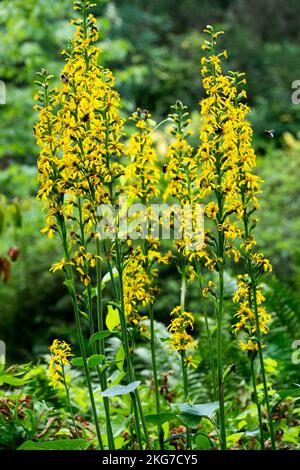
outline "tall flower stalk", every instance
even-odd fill
[[[130,203],[141,203],[143,208],[138,221],[136,229],[142,232],[144,229],[144,234],[140,233],[141,238],[134,250],[132,245],[132,255],[135,256],[139,263],[140,273],[140,281],[136,284],[136,288],[144,288],[144,293],[140,292],[140,302],[134,301],[135,305],[142,304],[143,307],[147,306],[150,324],[150,342],[156,413],[160,413],[160,398],[158,372],[155,347],[154,310],[154,306],[158,290],[155,284],[155,280],[158,275],[157,264],[162,263],[167,264],[170,260],[171,253],[169,252],[164,255],[160,253],[160,244],[159,239],[152,235],[152,228],[147,216],[151,216],[150,204],[159,196],[159,190],[160,176],[157,161],[157,155],[154,147],[154,143],[151,135],[153,131],[153,124],[149,111],[138,109],[132,116],[131,119],[135,124],[136,130],[132,135],[130,139],[127,151],[130,162],[127,167],[126,172],[128,183],[126,192]],[[158,425],[158,433],[160,444],[160,449],[164,448],[163,428]],[[128,319],[132,318],[132,311],[136,310],[130,301],[126,303],[130,308]],[[138,313],[135,317],[136,324],[140,321]],[[132,288],[132,297],[134,292]]]
[[[122,153],[122,146],[119,141],[122,135],[123,121],[119,113],[119,96],[113,87],[114,79],[112,72],[98,65],[99,51],[93,44],[98,38],[98,31],[95,25],[95,18],[89,11],[92,6],[88,1],[82,0],[74,3],[74,8],[80,12],[81,17],[70,22],[76,26],[75,37],[71,42],[67,51],[62,51],[66,58],[66,63],[62,72],[60,86],[51,90],[48,85],[51,78],[45,70],[39,73],[40,80],[36,81],[40,89],[36,97],[38,103],[35,107],[39,113],[39,121],[35,127],[37,141],[41,148],[38,163],[40,190],[38,196],[44,203],[47,213],[47,225],[43,230],[51,239],[56,233],[60,237],[64,251],[64,258],[53,266],[52,270],[64,269],[68,278],[66,282],[72,299],[79,342],[85,370],[98,439],[99,447],[104,448],[98,420],[90,375],[87,363],[81,323],[81,316],[75,284],[75,273],[79,276],[84,289],[85,307],[91,334],[95,331],[92,298],[92,272],[97,264],[99,275],[100,256],[95,246],[97,238],[97,209],[100,204],[110,202],[110,182],[123,174],[122,166],[115,160]],[[104,406],[106,417],[107,434],[110,448],[114,448],[108,399],[104,397]],[[106,385],[102,375],[100,383],[103,390]],[[99,308],[101,300],[98,299],[98,316],[103,314]],[[98,325],[103,324],[103,319],[98,318]]]
[[[207,240],[205,259],[205,266],[210,270],[216,272],[218,279],[218,290],[216,298],[217,333],[217,365],[220,433],[220,443],[221,449],[226,449],[226,437],[225,416],[222,337],[222,333],[224,325],[224,272],[226,265],[226,259],[233,251],[232,242],[237,237],[241,235],[241,231],[232,219],[235,207],[236,193],[237,164],[238,156],[233,148],[234,127],[235,123],[232,114],[233,105],[232,101],[235,91],[232,86],[230,78],[222,73],[221,59],[227,56],[226,51],[216,54],[216,40],[223,32],[215,32],[211,26],[207,26],[205,31],[209,36],[209,40],[204,43],[203,48],[207,53],[207,57],[203,57],[201,61],[205,97],[201,102],[201,113],[203,120],[200,137],[202,142],[197,153],[202,170],[200,181],[200,193],[203,198],[209,201],[205,206],[205,215],[210,224],[210,229],[206,232]]]
[[[237,91],[234,99],[236,128],[235,130],[237,150],[239,155],[238,174],[238,183],[239,205],[237,209],[237,216],[241,220],[243,229],[243,242],[240,248],[244,265],[245,275],[240,277],[239,287],[234,299],[240,301],[240,308],[237,314],[238,321],[234,328],[235,333],[242,330],[247,334],[246,341],[241,341],[241,347],[248,352],[251,363],[252,380],[254,389],[256,380],[254,362],[257,355],[259,360],[264,392],[264,399],[267,411],[272,450],[276,448],[273,422],[269,397],[268,385],[264,363],[263,352],[264,345],[262,339],[269,329],[268,325],[271,320],[271,316],[263,305],[265,300],[260,285],[260,278],[263,273],[272,272],[272,267],[270,261],[266,259],[263,253],[255,251],[256,240],[255,242],[254,232],[257,222],[255,214],[259,207],[257,196],[261,191],[262,180],[253,172],[256,165],[256,157],[252,145],[252,130],[250,122],[246,119],[250,110],[248,106],[243,103],[242,99],[246,97],[245,89],[240,90],[245,83],[244,75],[236,72],[232,77],[233,85]],[[264,450],[261,407],[256,398],[261,436],[262,449]]]
[[[170,145],[167,156],[167,164],[165,170],[168,185],[164,194],[164,199],[166,200],[171,197],[183,207],[188,204],[191,209],[192,227],[194,231],[196,227],[197,217],[194,211],[197,204],[202,203],[199,193],[200,176],[199,167],[195,158],[195,151],[188,141],[191,132],[188,128],[190,123],[189,114],[186,107],[178,100],[175,105],[171,107],[172,112],[168,118],[173,121],[172,133],[175,137],[175,141]],[[204,288],[203,277],[203,268],[201,264],[201,260],[205,254],[205,243],[204,230],[190,236],[187,230],[183,235],[183,240],[175,242],[175,246],[178,251],[178,257],[177,266],[182,277],[182,286],[188,279],[192,280],[196,277],[198,282],[201,308],[204,316],[206,336],[208,341],[209,357],[213,389],[213,396],[215,400],[217,395],[214,358],[212,338],[205,299],[203,293]],[[191,242],[194,242],[193,250],[188,247]]]

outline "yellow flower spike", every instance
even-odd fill
[[[54,388],[63,386],[63,367],[70,364],[69,358],[73,356],[70,345],[64,341],[62,341],[55,339],[49,348],[50,352],[49,377],[51,379],[50,383]]]
[[[181,306],[176,306],[172,311],[170,315],[173,317],[168,327],[169,332],[171,333],[170,337],[167,342],[169,343],[171,349],[178,351],[178,352],[185,351],[189,349],[195,349],[197,344],[193,336],[186,331],[188,328],[193,331],[194,325],[194,318],[192,313],[184,311]]]

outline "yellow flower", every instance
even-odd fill
[[[123,134],[124,121],[120,113],[120,98],[114,87],[114,77],[111,71],[100,65],[100,50],[93,44],[99,39],[94,16],[89,14],[85,22],[76,19],[72,22],[77,28],[66,55],[66,60],[61,74],[60,87],[50,89],[51,78],[44,69],[39,75],[40,86],[38,110],[39,120],[34,129],[37,142],[40,148],[38,161],[39,185],[38,198],[42,200],[47,214],[47,225],[41,233],[47,233],[50,238],[64,226],[63,232],[68,239],[70,256],[75,252],[76,263],[81,266],[95,267],[95,259],[86,254],[81,260],[78,254],[85,240],[93,238],[98,222],[97,210],[100,204],[111,203],[110,183],[121,177],[125,170],[118,160],[124,150],[121,141]],[[90,280],[86,271],[84,281],[86,286]],[[60,269],[59,263],[56,268]]]
[[[195,349],[197,343],[191,334],[186,331],[187,329],[194,330],[194,318],[192,313],[184,311],[181,306],[177,306],[172,310],[171,315],[173,317],[169,326],[168,325],[168,329],[171,334],[168,343],[170,344],[170,348],[179,352],[185,351],[189,349]]]
[[[51,380],[50,383],[54,388],[58,387],[62,387],[64,378],[63,376],[64,372],[64,366],[69,365],[70,363],[69,358],[74,355],[71,352],[71,346],[64,341],[62,341],[55,339],[50,347],[49,346],[51,357],[50,355],[49,376]]]
[[[249,339],[247,342],[245,342],[241,340],[240,341],[239,343],[242,350],[249,351],[258,351],[258,343],[253,341]]]

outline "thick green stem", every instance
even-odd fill
[[[64,367],[64,365],[61,361],[62,374],[63,382],[66,393],[68,405],[72,422],[78,439],[79,438],[80,438],[77,425],[76,424],[75,418],[72,407],[70,397],[69,388],[67,384],[66,379]]]
[[[187,402],[189,398],[188,380],[187,373],[186,355],[185,351],[184,350],[180,352],[181,358],[181,364],[183,379],[184,390],[184,394],[185,402]],[[185,273],[182,273],[181,280],[181,289],[180,304],[183,310],[185,309],[186,291],[186,277]],[[190,431],[188,427],[186,427],[187,449],[191,449],[191,440]]]
[[[276,446],[275,439],[273,422],[269,397],[267,377],[266,374],[264,363],[263,353],[261,341],[261,337],[259,320],[257,300],[257,292],[256,283],[250,258],[248,264],[249,269],[253,296],[254,311],[255,315],[256,333],[258,348],[258,352],[260,363],[262,379],[263,383],[264,393],[265,402],[267,410],[269,426],[272,450],[276,450]]]
[[[67,278],[71,284],[71,288],[69,290],[72,300],[73,307],[78,337],[79,342],[80,350],[83,360],[85,374],[88,387],[89,394],[91,405],[93,415],[95,424],[97,437],[100,449],[104,450],[100,427],[98,419],[97,414],[94,396],[92,386],[86,355],[84,343],[81,326],[80,320],[80,316],[76,297],[75,292],[75,284],[73,274],[69,268],[68,270],[69,272]]]
[[[130,383],[131,382],[135,381],[135,376],[130,356],[130,351],[126,320],[124,298],[123,270],[120,253],[119,241],[117,238],[115,242],[116,246],[116,255],[117,267],[119,275],[120,299],[120,305],[119,312],[121,327],[123,344],[125,355],[129,378]],[[143,450],[143,444],[141,432],[140,425],[139,414],[142,420],[147,446],[150,446],[148,433],[146,427],[144,427],[145,421],[138,392],[136,389],[131,395],[132,404],[135,417],[136,425],[137,436],[139,444],[140,449]]]
[[[150,332],[151,354],[152,362],[153,376],[154,388],[156,408],[156,413],[159,414],[160,412],[160,398],[159,389],[158,376],[156,356],[155,345],[154,317],[153,305],[151,303],[149,306],[150,328]],[[161,450],[165,449],[164,448],[164,433],[162,427],[158,425],[158,432]]]
[[[66,268],[68,287],[69,292],[71,297],[75,320],[80,350],[81,355],[83,359],[84,370],[88,388],[89,395],[96,431],[99,447],[103,451],[104,447],[99,423],[97,413],[94,396],[90,375],[87,360],[83,337],[81,325],[80,316],[76,295],[76,288],[72,268],[70,264],[70,255],[67,242],[67,237],[65,223],[64,219],[61,216],[59,221],[61,228],[61,237],[65,254],[67,264]]]
[[[253,388],[254,398],[257,407],[259,424],[260,432],[260,440],[261,450],[265,450],[264,442],[263,427],[262,417],[261,408],[260,404],[258,400],[257,387],[256,378],[256,374],[254,362],[255,362],[255,358],[250,358],[251,364],[251,372]]]
[[[264,397],[267,410],[271,443],[272,450],[276,449],[275,437],[271,409],[269,397],[268,386],[267,378],[265,370],[261,338],[257,298],[257,285],[250,256],[250,254],[246,249],[246,259],[249,276],[250,276],[251,288],[253,296],[253,302],[255,321],[255,326],[256,328],[255,335],[257,339],[258,348],[258,352],[261,370],[263,385],[264,393]],[[243,219],[244,223],[244,230],[245,240],[247,240],[249,235],[248,222],[248,218],[246,212]],[[245,197],[242,191],[242,201],[245,206]]]
[[[96,243],[96,248],[97,258],[96,263],[97,285],[97,310],[98,330],[99,332],[104,330],[103,300],[102,297],[102,268],[100,256],[101,254],[100,246],[100,242],[97,238]],[[110,408],[109,401],[108,397],[104,397],[103,400],[105,412],[106,419],[106,423],[108,442],[110,450],[114,450],[115,448],[114,440],[111,422],[110,415]],[[101,390],[104,391],[107,387],[107,383],[106,374],[105,370],[99,375]],[[105,346],[104,339],[99,339],[99,353],[104,356],[103,365],[105,364]]]
[[[219,276],[219,298],[217,316],[217,358],[218,380],[218,387],[219,409],[220,438],[220,446],[222,450],[226,450],[226,435],[225,416],[224,393],[223,369],[222,356],[222,337],[223,315],[223,308],[224,286],[224,276],[223,267],[220,267]]]
[[[203,288],[203,280],[198,260],[196,263],[196,271],[197,275],[200,294],[201,304],[204,316],[206,333],[208,339],[209,353],[211,371],[213,388],[213,396],[214,400],[217,400],[218,393],[217,392],[217,384],[215,370],[214,357],[213,350],[213,346],[211,334],[209,326],[206,305],[202,294]]]
[[[185,351],[181,351],[181,365],[183,378],[184,390],[184,394],[185,402],[188,402],[189,398],[188,380],[187,371],[187,365],[185,360],[186,356]],[[187,450],[191,450],[192,449],[191,444],[191,437],[190,430],[187,426],[186,429],[186,434],[187,442],[186,446]]]

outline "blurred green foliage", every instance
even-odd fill
[[[283,131],[288,130],[295,133],[299,127],[300,118],[299,107],[291,104],[291,83],[300,77],[300,63],[298,59],[300,39],[297,20],[300,13],[300,3],[296,0],[251,0],[201,0],[168,0],[162,1],[131,0],[120,0],[116,1],[102,0],[96,9],[101,33],[101,46],[105,63],[112,68],[117,78],[117,86],[124,100],[124,108],[128,114],[138,105],[148,109],[160,118],[166,115],[171,105],[179,98],[192,109],[196,109],[201,95],[199,64],[201,54],[202,30],[206,24],[215,24],[226,32],[222,42],[229,52],[228,68],[241,70],[247,73],[249,99],[253,109],[252,118],[257,134],[264,143],[263,132],[265,128],[274,128],[278,145]],[[69,20],[72,13],[71,0],[52,0],[50,5],[47,0],[3,0],[0,4],[0,78],[7,83],[7,105],[1,108],[0,132],[2,136],[0,147],[0,158],[6,162],[14,160],[32,164],[35,160],[37,150],[35,146],[32,130],[34,119],[32,100],[34,93],[34,74],[42,67],[46,67],[58,78],[63,59],[60,53],[72,31]]]

